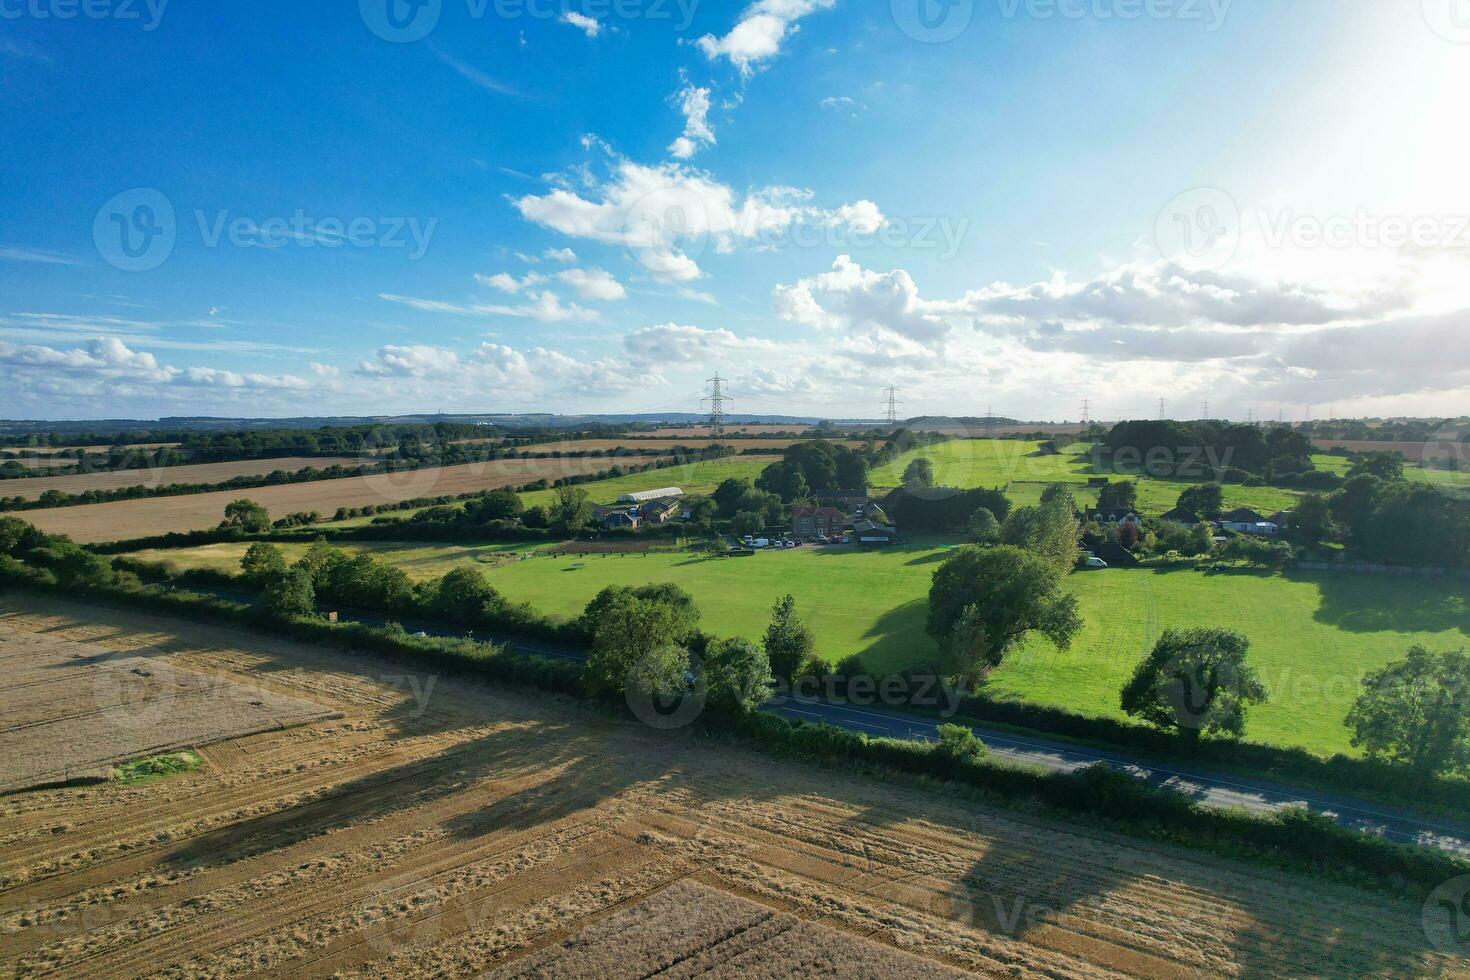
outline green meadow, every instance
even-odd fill
[[[901,484],[903,471],[914,458],[928,458],[934,466],[936,484],[961,488],[1003,488],[1015,506],[1036,504],[1047,484],[1062,483],[1070,485],[1079,504],[1096,505],[1097,491],[1086,488],[1089,479],[1100,476],[1137,481],[1137,507],[1146,515],[1157,515],[1174,508],[1182,491],[1201,480],[1165,479],[1136,474],[1096,470],[1086,445],[1076,444],[1056,454],[1042,455],[1038,441],[966,439],[951,441],[911,451],[872,471],[870,481],[874,487],[895,487]],[[1274,487],[1247,487],[1229,483],[1223,488],[1226,508],[1249,507],[1266,514],[1293,507],[1299,493]]]
[[[1077,595],[1085,628],[1066,652],[1038,639],[1014,655],[989,681],[989,693],[1101,716],[1120,717],[1118,691],[1148,647],[1166,627],[1219,626],[1242,630],[1252,641],[1252,659],[1273,693],[1272,701],[1251,711],[1249,738],[1321,752],[1352,752],[1342,723],[1364,672],[1400,657],[1415,642],[1441,649],[1470,647],[1470,611],[1461,582],[1332,573],[1207,572],[1192,570],[1114,569],[1073,574],[1066,586]],[[351,545],[345,551],[370,550],[419,578],[433,577],[463,562],[478,562],[501,594],[558,617],[574,617],[602,587],[674,581],[692,594],[702,612],[702,628],[713,634],[760,638],[775,600],[789,591],[816,635],[818,653],[831,663],[856,652],[876,674],[926,662],[936,651],[924,629],[930,576],[954,542],[928,540],[882,552],[807,547],[740,558],[715,558],[689,552],[594,556],[528,557],[535,544],[475,546],[404,544]],[[242,544],[139,554],[188,566],[237,567]]]

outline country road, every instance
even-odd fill
[[[1334,818],[1343,826],[1379,834],[1404,843],[1436,847],[1470,856],[1470,827],[1332,793],[1301,788],[1245,776],[1218,773],[1174,763],[1158,764],[1124,753],[1049,740],[1039,735],[1020,735],[1000,730],[972,727],[994,756],[1006,761],[1057,771],[1071,771],[1101,762],[1211,806],[1239,807],[1264,813],[1298,805]],[[820,699],[786,696],[775,698],[761,709],[794,720],[826,723],[876,736],[937,742],[939,722],[893,709],[845,705]],[[512,652],[575,661],[586,659],[583,651],[474,631],[475,638],[501,643]],[[406,620],[395,620],[410,632],[441,636],[464,636],[468,631]],[[341,610],[341,617],[373,625],[386,625],[388,618]],[[237,601],[253,601],[248,594],[196,587],[198,591]]]

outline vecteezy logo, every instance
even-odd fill
[[[380,38],[393,43],[409,43],[421,40],[429,35],[436,27],[442,12],[442,0],[359,0],[360,15],[368,28]]]
[[[1241,233],[1240,212],[1232,197],[1222,189],[1205,187],[1187,191],[1171,200],[1160,213],[1156,222],[1155,239],[1161,253],[1167,259],[1195,270],[1214,270],[1222,268],[1233,259],[1240,245]]]
[[[1423,907],[1422,922],[1425,936],[1436,949],[1443,953],[1460,956],[1470,955],[1470,876],[1461,876],[1443,883],[1430,894]]]
[[[169,200],[156,189],[136,188],[116,195],[99,209],[94,221],[94,243],[100,256],[111,265],[126,272],[145,272],[156,268],[170,257],[176,241],[177,226],[174,208]]]
[[[890,6],[893,18],[900,30],[913,39],[926,43],[940,43],[953,40],[966,30],[974,16],[974,0],[891,0]]]
[[[1425,21],[1434,32],[1445,39],[1455,43],[1470,44],[1470,0],[1422,0],[1422,10]]]
[[[678,730],[694,722],[702,713],[707,701],[707,685],[701,661],[691,653],[689,670],[685,675],[681,691],[670,694],[657,694],[650,690],[648,669],[657,657],[653,655],[629,669],[624,686],[626,701],[634,716],[650,727],[662,731]]]

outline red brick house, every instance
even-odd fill
[[[837,536],[841,535],[845,521],[845,516],[841,510],[831,507],[794,506],[791,511],[791,517],[794,534],[800,537]]]

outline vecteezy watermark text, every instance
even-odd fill
[[[151,32],[160,25],[169,0],[0,0],[0,22],[26,19],[39,20],[73,20],[79,18],[94,20],[110,20],[127,23],[138,22],[144,32]]]
[[[236,216],[228,209],[191,211],[202,246],[211,250],[225,244],[239,248],[378,248],[405,251],[408,259],[415,262],[426,254],[439,219],[433,218],[378,216],[316,217],[298,207],[290,215],[259,218]],[[179,219],[172,202],[155,188],[135,188],[114,196],[97,211],[93,227],[94,243],[100,256],[112,266],[127,272],[146,272],[161,266],[171,255],[179,239]]]
[[[672,21],[676,31],[683,32],[692,26],[699,0],[541,0],[464,0],[466,15],[472,20],[497,19],[506,21],[523,20],[563,21],[596,37],[608,22],[637,20]],[[445,0],[359,0],[359,11],[364,24],[377,36],[392,43],[411,43],[425,39],[435,30],[445,10]]]
[[[218,210],[211,215],[197,208],[193,213],[202,240],[206,248],[217,248],[222,240],[238,248],[280,248],[288,246],[335,248],[343,247],[409,249],[408,258],[415,261],[425,255],[438,221],[437,217],[421,222],[415,217],[395,217],[313,218],[299,208],[289,218],[271,217],[260,220],[244,217],[233,217],[228,210]]]

